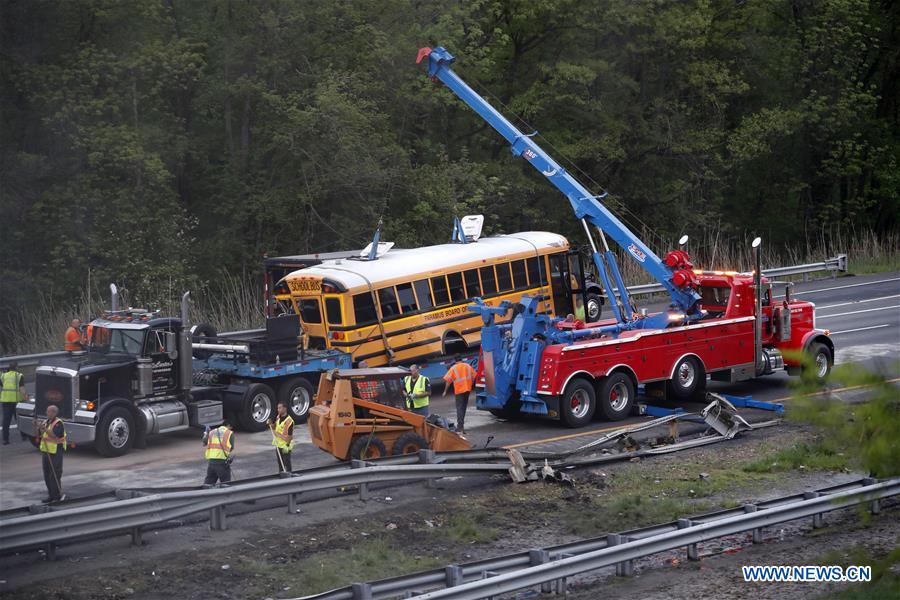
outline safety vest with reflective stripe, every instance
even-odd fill
[[[425,376],[420,374],[413,387],[412,382],[412,377],[407,375],[404,379],[406,394],[412,396],[412,407],[418,409],[429,405],[429,395],[426,388],[426,384],[428,380]],[[407,405],[410,403],[407,400]]]
[[[207,443],[205,455],[206,460],[226,460],[230,455],[230,446],[231,437],[233,432],[224,426],[219,427],[210,431],[207,438]]]
[[[41,437],[41,441],[39,447],[40,451],[50,454],[56,454],[59,445],[62,445],[64,451],[67,447],[65,429],[62,437],[56,437],[52,431],[56,424],[62,422],[57,418],[48,423]]]
[[[454,394],[460,394],[467,393],[471,391],[473,387],[476,374],[474,369],[468,363],[462,362],[458,362],[452,366],[450,370],[445,374],[444,379],[448,384],[452,383],[454,387]]]
[[[293,418],[288,414],[283,420],[279,421],[276,419],[272,444],[281,450],[292,451],[294,444],[292,436],[288,433],[293,425]]]
[[[0,375],[0,399],[0,403],[10,403],[22,401],[20,390],[22,374],[13,370],[9,370]]]

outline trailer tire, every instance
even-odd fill
[[[590,422],[596,409],[596,395],[593,385],[586,380],[578,378],[573,380],[567,385],[560,402],[560,419],[568,428],[579,428],[585,426]]]
[[[131,450],[137,432],[133,415],[129,410],[121,406],[114,406],[105,411],[100,418],[96,431],[95,446],[99,454],[105,457],[115,457],[124,455]]]
[[[393,455],[415,454],[420,450],[429,448],[428,442],[422,436],[412,431],[401,434],[394,444],[392,451]]]
[[[243,429],[252,432],[264,431],[267,427],[267,422],[275,413],[276,397],[272,388],[265,384],[259,383],[254,383],[247,388],[242,401],[241,411],[238,415],[238,419]]]
[[[599,386],[598,407],[602,416],[611,421],[624,420],[630,414],[634,404],[636,394],[634,383],[627,374],[620,372],[615,372],[603,379]]]
[[[201,323],[194,326],[190,329],[192,343],[200,343],[204,342],[205,338],[215,338],[217,335],[217,331],[211,324],[205,323]],[[192,356],[197,359],[202,360],[209,358],[212,354],[210,350],[192,349]]]
[[[586,305],[585,316],[586,322],[591,323],[599,321],[601,317],[602,309],[602,298],[598,294],[590,292],[586,294]]]
[[[706,389],[706,373],[700,361],[695,356],[685,356],[674,366],[672,379],[667,381],[668,395],[677,400],[685,401],[701,398]]]
[[[830,372],[833,365],[833,356],[829,347],[822,343],[812,343],[807,351],[807,356],[810,364],[804,363],[801,372],[801,376],[805,379],[819,383],[823,383]]]
[[[289,413],[296,424],[306,423],[308,417],[309,411],[312,405],[314,393],[312,384],[304,377],[297,377],[284,382],[280,385],[278,391],[278,401],[286,404]]]
[[[349,452],[349,458],[359,460],[370,460],[380,458],[387,456],[387,451],[384,443],[377,437],[363,434],[356,437],[352,443]]]

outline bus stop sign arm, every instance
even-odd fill
[[[443,47],[419,49],[417,63],[428,57],[428,74],[434,80],[440,80],[458,97],[467,104],[510,143],[513,155],[523,157],[566,196],[576,217],[610,236],[636,262],[664,287],[671,297],[673,307],[690,314],[694,312],[699,296],[691,286],[696,282],[687,254],[678,250],[670,252],[663,261],[598,200],[604,196],[596,197],[533,141],[532,137],[523,133],[460,78],[450,67],[455,58]],[[593,248],[592,257],[617,321],[625,326],[642,327],[633,320],[632,304],[618,269],[613,252],[606,248],[602,257],[597,248]],[[619,294],[617,302],[610,275],[614,278]]]

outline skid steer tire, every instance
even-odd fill
[[[406,432],[397,439],[392,450],[393,455],[415,454],[420,450],[429,448],[428,442],[421,436],[414,432]]]
[[[351,445],[349,452],[350,459],[365,460],[370,460],[380,458],[387,456],[387,451],[384,443],[377,437],[366,435],[359,435],[354,440]]]

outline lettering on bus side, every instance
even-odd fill
[[[322,282],[321,279],[307,279],[293,279],[288,282],[290,288],[292,292],[300,294],[317,294],[321,293]]]
[[[452,308],[423,315],[423,320],[427,321],[438,320],[463,314],[469,312],[466,305],[460,307]]]

